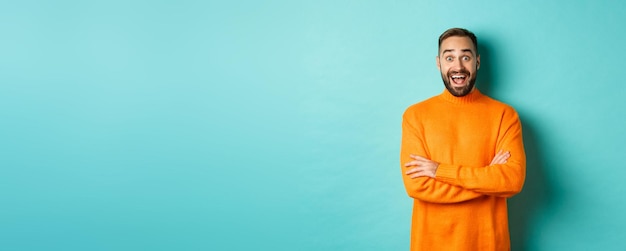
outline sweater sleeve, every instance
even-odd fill
[[[523,186],[525,180],[526,166],[526,161],[523,143],[521,123],[517,113],[512,109],[508,109],[503,114],[496,147],[496,151],[501,149],[510,152],[511,155],[506,164],[497,164],[484,167],[474,167],[461,165],[447,164],[440,163],[436,173],[436,179],[449,184],[458,186],[483,194],[504,197],[510,197],[520,192]]]
[[[401,167],[401,172],[407,193],[411,197],[423,201],[434,203],[455,203],[470,200],[482,196],[482,194],[477,192],[466,189],[454,184],[450,184],[428,177],[421,177],[412,179],[404,173],[409,169],[403,165],[411,161],[410,154],[430,157],[427,149],[426,149],[421,131],[415,126],[411,124],[405,113],[402,125],[402,135],[400,163]]]

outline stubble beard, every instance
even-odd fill
[[[450,82],[450,79],[452,75],[459,72],[449,72],[445,74],[441,71],[441,76],[444,83],[444,85],[449,92],[453,95],[457,97],[461,97],[465,96],[470,93],[475,85],[476,78],[476,74],[477,72],[470,77],[468,84],[462,87],[453,87]],[[462,73],[469,75],[469,72],[465,71],[460,71],[461,74]]]

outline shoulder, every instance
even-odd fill
[[[427,99],[411,105],[405,110],[404,115],[405,117],[409,116],[413,116],[420,113],[427,113],[434,108],[439,101],[438,96],[434,96]]]
[[[512,112],[515,112],[515,109],[510,105],[501,101],[485,95],[484,96],[483,102],[487,103],[489,106],[495,108]]]
[[[402,122],[403,128],[411,128],[414,130],[419,130],[416,128],[420,128],[424,120],[431,116],[437,109],[439,101],[437,96],[434,96],[427,99],[411,105],[405,109],[402,118]]]
[[[508,104],[498,100],[485,95],[482,101],[490,111],[501,114],[503,118],[513,118],[517,119],[518,118],[518,114],[514,107]]]

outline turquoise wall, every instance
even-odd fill
[[[464,26],[478,35],[483,55],[478,87],[486,93],[516,107],[523,121],[529,171],[524,191],[509,201],[513,250],[623,250],[626,220],[624,146],[626,135],[624,114],[626,89],[623,78],[626,55],[626,2],[620,1],[453,1],[219,1],[17,1],[0,3],[0,250],[408,250],[411,203],[403,188],[399,168],[400,118],[406,106],[440,93],[444,88],[435,64],[438,35],[449,27]]]

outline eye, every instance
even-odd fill
[[[465,61],[469,61],[470,59],[470,57],[468,56],[464,56],[461,58]]]
[[[454,59],[450,56],[448,56],[444,58],[446,59],[444,60],[448,61],[452,61]]]

